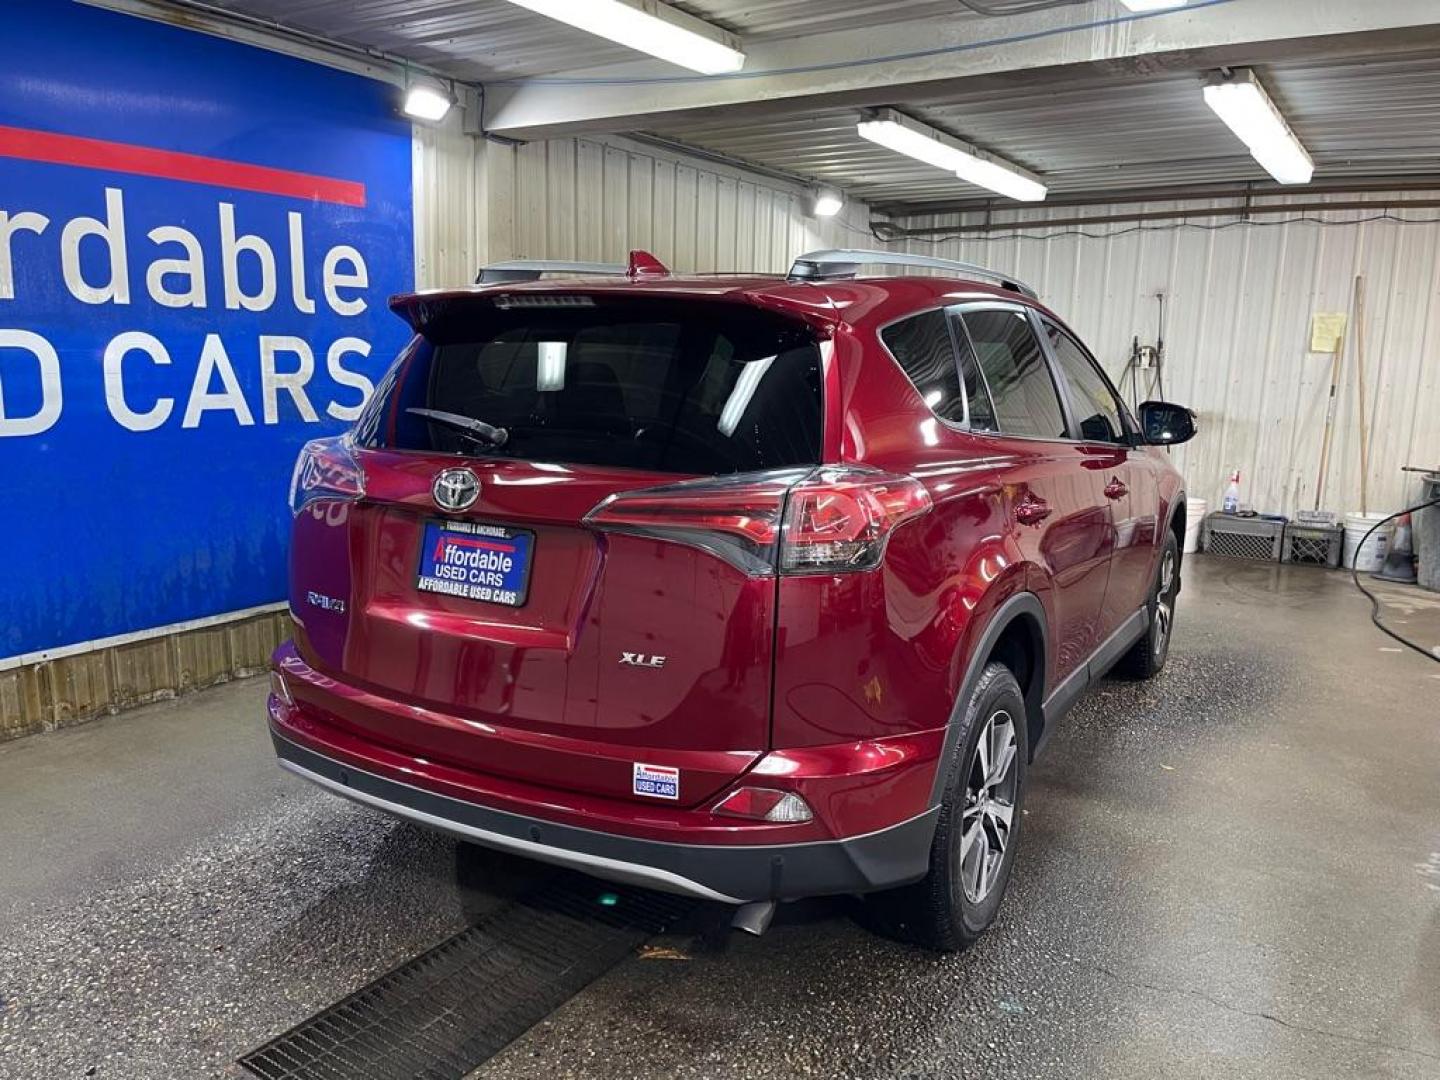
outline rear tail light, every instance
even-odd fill
[[[295,703],[283,676],[280,671],[274,669],[270,670],[270,688],[272,694],[288,707],[293,707]]]
[[[824,573],[869,569],[878,566],[890,533],[899,525],[930,510],[932,500],[922,484],[912,478],[852,467],[742,475],[720,480],[693,481],[617,494],[602,502],[586,516],[586,523],[601,529],[686,543],[702,548],[755,575]]]
[[[293,514],[297,514],[310,502],[321,499],[338,500],[355,500],[364,496],[364,472],[353,454],[348,435],[309,441],[302,447],[293,471],[290,488],[290,506]]]
[[[598,528],[691,544],[715,554],[750,574],[773,574],[786,494],[807,473],[793,470],[759,475],[751,474],[716,480],[691,481],[615,494],[596,506],[585,518],[586,523]]]
[[[901,524],[930,510],[932,503],[925,486],[913,478],[853,469],[822,470],[792,489],[786,511],[780,557],[781,573],[832,573],[838,570],[868,570],[879,564],[889,534]]]
[[[746,786],[736,789],[719,802],[713,809],[713,814],[774,823],[802,823],[811,821],[814,815],[807,803],[798,794],[781,790]]]

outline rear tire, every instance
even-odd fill
[[[1180,584],[1180,551],[1174,532],[1167,532],[1155,577],[1146,605],[1148,623],[1146,633],[1115,663],[1114,672],[1123,677],[1135,680],[1147,680],[1158,674],[1164,667],[1173,634],[1175,606]]]
[[[957,723],[961,726],[955,758],[951,761],[926,877],[915,884],[866,897],[866,909],[875,930],[932,950],[951,953],[970,947],[995,920],[1007,886],[1021,827],[1021,804],[1028,753],[1025,701],[1013,673],[1001,663],[991,663],[983,670]]]

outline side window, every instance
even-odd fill
[[[1001,432],[1023,437],[1066,438],[1067,434],[1063,409],[1040,344],[1024,311],[1009,308],[966,310],[962,317],[979,366],[989,389],[996,423]]]
[[[1071,391],[1071,402],[1076,414],[1081,438],[1087,441],[1128,444],[1121,406],[1104,377],[1090,357],[1070,335],[1048,320],[1042,320],[1060,371]]]
[[[926,403],[937,416],[948,421],[959,423],[964,421],[964,405],[951,338],[944,312],[930,311],[897,322],[882,330],[880,336],[885,346],[897,360]]]
[[[951,317],[962,382],[969,407],[969,425],[972,430],[995,432],[999,429],[989,391],[982,376],[967,332],[958,312]]]

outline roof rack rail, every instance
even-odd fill
[[[669,276],[669,270],[658,259],[644,251],[636,250],[630,252],[628,263],[610,263],[546,260],[518,259],[495,263],[482,268],[476,278],[476,284],[516,283],[537,281],[544,274],[585,274],[647,278]]]
[[[1031,298],[1039,298],[1035,289],[1007,274],[979,265],[927,256],[866,249],[829,249],[803,254],[795,260],[787,276],[791,282],[840,279],[854,277],[862,265],[908,266],[950,271],[961,275],[986,279]]]

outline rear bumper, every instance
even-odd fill
[[[483,845],[612,880],[727,903],[873,891],[917,880],[926,873],[938,808],[876,832],[842,839],[788,844],[688,844],[597,831],[497,809],[445,795],[358,768],[302,746],[276,731],[273,708],[271,732],[280,766],[332,792],[355,801]]]

